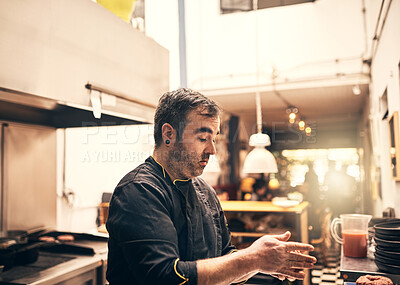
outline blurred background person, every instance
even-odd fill
[[[354,212],[353,206],[354,196],[355,179],[351,176],[347,174],[347,165],[343,164],[339,170],[336,169],[336,161],[329,161],[328,166],[328,170],[325,176],[324,181],[324,185],[326,189],[326,202],[329,209],[333,212],[333,216],[338,216],[344,213],[350,213]]]
[[[303,186],[304,195],[304,199],[309,202],[310,206],[309,207],[309,224],[311,227],[310,238],[318,238],[321,234],[321,226],[320,219],[323,208],[319,184],[318,177],[315,171],[313,162],[309,161],[307,164],[308,168],[308,172],[305,175],[305,180]]]
[[[253,192],[251,197],[251,201],[271,201],[272,199],[272,194],[269,190],[268,187],[268,183],[265,179],[261,178],[257,179],[256,179],[252,187],[253,188]]]

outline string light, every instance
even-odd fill
[[[286,113],[289,115],[289,121],[291,124],[295,123],[296,115],[298,113],[298,109],[295,107],[290,107],[286,109]]]
[[[298,124],[300,132],[301,130],[302,132],[305,128],[305,121],[302,119],[301,119]]]

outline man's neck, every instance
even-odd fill
[[[152,156],[156,161],[157,162],[162,166],[169,176],[171,180],[172,181],[174,181],[176,179],[180,179],[180,177],[177,177],[169,166],[168,155],[168,149],[165,149],[162,147],[155,149]]]

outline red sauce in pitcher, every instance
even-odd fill
[[[345,256],[352,257],[366,257],[367,251],[367,233],[365,232],[353,230],[348,230],[346,231],[342,231],[343,245],[343,252]]]

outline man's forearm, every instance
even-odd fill
[[[259,272],[292,279],[303,279],[305,275],[302,269],[313,268],[316,258],[308,255],[303,252],[314,250],[312,246],[307,244],[292,242],[287,242],[290,237],[290,231],[280,235],[265,235],[255,241],[252,245],[247,248],[234,253],[220,257],[210,259],[200,260],[196,262],[198,278],[198,284],[202,285],[207,284],[228,284],[246,279]]]
[[[202,260],[197,261],[197,265],[198,283],[200,285],[210,284],[214,285],[221,284],[228,284],[235,283],[246,280],[257,273],[256,263],[252,262],[251,257],[247,255],[245,250],[241,250],[232,254],[214,258]]]

